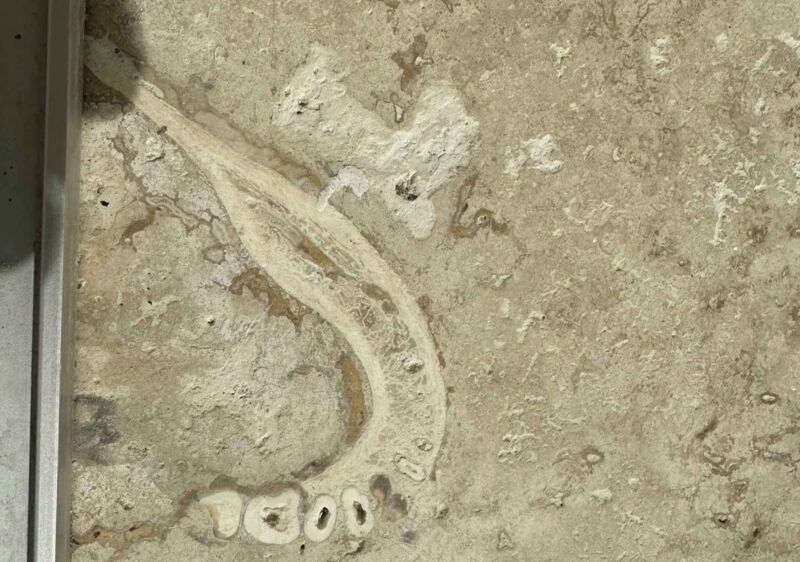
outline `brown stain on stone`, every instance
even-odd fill
[[[719,422],[718,418],[713,417],[702,429],[695,434],[695,439],[702,441],[715,430],[718,426]]]
[[[132,240],[135,234],[146,229],[154,223],[156,215],[156,209],[148,204],[146,210],[146,217],[144,218],[135,220],[128,224],[120,237],[120,241],[122,242],[128,239]]]
[[[313,367],[304,364],[294,369],[287,374],[287,377],[290,378],[294,377],[296,375],[305,376],[309,374],[313,371]]]
[[[360,434],[367,417],[367,408],[362,383],[362,373],[348,354],[342,354],[337,362],[337,366],[342,372],[344,397],[347,409],[346,429],[344,439],[346,444],[351,444],[355,442]]]
[[[439,363],[442,368],[446,367],[446,360],[432,329],[433,316],[430,310],[431,300],[428,295],[422,295],[416,301],[426,318],[428,329],[436,351],[437,353],[437,358]]]
[[[377,285],[367,283],[362,285],[362,292],[370,298],[379,302],[384,313],[393,315],[397,314],[398,310],[391,298],[389,294]]]
[[[392,493],[392,486],[388,476],[381,474],[374,475],[370,482],[370,491],[381,509],[381,518],[386,521],[396,522],[408,514],[408,499],[397,493]]]
[[[469,207],[469,201],[477,182],[478,174],[473,174],[467,178],[459,188],[455,210],[451,218],[449,230],[456,239],[473,238],[479,230],[486,228],[497,234],[508,234],[509,230],[508,225],[495,219],[493,210],[481,208],[474,212],[465,225],[463,218]]]
[[[417,299],[417,303],[425,314],[430,315],[429,308],[431,304],[431,298],[427,295],[422,295]]]
[[[460,3],[455,0],[441,0],[442,2],[445,6],[448,11],[452,13],[453,12],[455,7],[459,5],[459,4]]]
[[[180,222],[187,234],[200,227],[206,227],[211,235],[217,242],[217,247],[223,247],[214,233],[213,223],[218,218],[205,219],[182,209],[178,204],[176,198],[163,195],[143,195],[139,200],[145,207],[146,213],[145,217],[131,221],[125,228],[119,238],[119,243],[132,242],[134,235],[145,230],[155,224],[159,212]]]
[[[304,503],[308,498],[308,494],[297,481],[280,475],[277,479],[253,485],[245,485],[240,483],[235,479],[225,474],[218,474],[206,487],[195,489],[188,493],[188,497],[189,503],[199,500],[203,492],[226,490],[231,490],[247,497],[253,497],[263,495],[272,495],[280,493],[287,490],[293,490],[299,493]]]
[[[151,522],[137,522],[123,529],[117,529],[101,526],[95,526],[85,533],[78,535],[72,534],[69,539],[72,552],[84,545],[96,543],[108,548],[115,550],[115,554],[108,560],[118,560],[121,555],[131,547],[141,542],[153,540],[164,540],[169,532],[186,514],[190,506],[197,498],[200,489],[192,489],[187,491],[174,503],[175,508],[165,525],[158,525]]]
[[[231,281],[229,289],[234,295],[241,296],[246,287],[254,297],[268,305],[268,313],[273,316],[283,316],[294,324],[296,331],[300,331],[303,318],[312,311],[297,302],[293,308],[289,297],[267,277],[265,273],[258,267],[251,267],[236,275]]]
[[[407,92],[418,78],[420,71],[420,67],[416,62],[418,58],[423,58],[427,47],[427,41],[424,35],[418,34],[414,38],[410,46],[405,50],[395,52],[390,58],[402,69],[401,84],[401,89]]]
[[[322,269],[327,277],[335,280],[342,272],[338,267],[323,250],[313,243],[307,237],[303,237],[296,247],[311,261]]]
[[[747,236],[749,241],[755,244],[762,244],[766,240],[768,233],[768,227],[763,224],[753,224],[748,228],[747,232]]]
[[[601,4],[603,11],[604,19],[603,17],[605,23],[611,31],[616,31],[617,27],[616,8],[616,0],[607,0],[605,4]]]
[[[71,541],[74,548],[93,543],[112,549],[119,553],[136,543],[147,540],[164,538],[168,529],[149,522],[143,522],[132,525],[126,529],[118,530],[100,526],[95,526],[84,534],[72,537]]]

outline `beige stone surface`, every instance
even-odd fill
[[[666,560],[797,560],[800,555],[800,281],[800,3],[696,0],[346,0],[334,2],[303,0],[88,0],[82,169],[78,352],[75,397],[72,540],[75,561],[410,560]]]

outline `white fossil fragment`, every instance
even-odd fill
[[[414,238],[425,238],[429,236],[436,220],[436,212],[430,197],[453,180],[458,170],[469,162],[478,133],[478,123],[468,115],[460,93],[452,84],[445,82],[432,83],[422,89],[415,104],[412,119],[404,119],[404,126],[399,129],[388,127],[377,113],[365,107],[349,94],[343,83],[344,72],[336,54],[318,46],[312,48],[305,64],[298,68],[275,108],[272,120],[280,134],[289,142],[304,146],[303,150],[318,160],[343,163],[362,171],[369,183],[370,189],[379,193],[390,212],[407,227]]]
[[[655,40],[655,42],[650,46],[649,53],[649,58],[652,65],[658,74],[667,74],[673,70],[670,66],[671,61],[670,57],[673,51],[672,46],[672,40],[668,37],[663,37]]]
[[[528,332],[534,321],[543,321],[546,317],[544,313],[535,309],[531,309],[529,313],[521,325],[516,329],[517,335],[517,343],[523,343]]]
[[[551,43],[547,49],[553,54],[556,64],[560,65],[564,59],[570,56],[571,52],[571,44],[566,47],[562,47],[555,43]]]
[[[501,318],[506,319],[511,319],[511,303],[510,299],[504,297],[500,299],[499,310]]]
[[[411,373],[415,373],[421,370],[424,365],[424,363],[421,358],[413,354],[407,354],[403,359],[403,367],[406,371]]]
[[[726,33],[722,32],[723,33],[718,34],[714,39],[715,46],[718,51],[725,51],[728,49],[730,42],[729,38]]]
[[[793,51],[800,58],[800,40],[796,39],[793,35],[785,31],[780,33],[776,38]]]
[[[212,520],[213,529],[214,535],[220,538],[226,539],[230,538],[236,534],[239,528],[243,505],[243,500],[240,494],[231,490],[219,490],[205,493],[198,498],[198,503],[204,507],[208,512]]]
[[[398,455],[395,460],[398,470],[407,477],[416,482],[421,482],[425,480],[426,476],[424,469],[419,465],[411,461],[404,456]]]
[[[604,503],[612,499],[613,494],[609,488],[600,488],[602,489],[597,489],[590,492],[589,495],[593,498],[603,503]]]
[[[753,110],[754,115],[764,115],[767,111],[767,103],[764,97],[760,96],[754,105]]]
[[[306,514],[304,529],[304,535],[310,540],[314,542],[323,542],[331,535],[334,529],[337,516],[337,507],[335,498],[326,494],[317,497],[311,507]]]
[[[565,48],[555,43],[550,44],[548,49],[552,54],[554,58],[554,63],[557,69],[557,75],[559,78],[563,76],[566,67],[563,61],[571,55],[572,46],[568,44]]]
[[[555,173],[561,170],[563,166],[563,162],[552,157],[553,152],[558,149],[550,133],[538,138],[532,138],[526,141],[517,149],[516,154],[512,154],[512,151],[507,151],[508,157],[504,170],[504,173],[518,179],[522,170],[526,167],[532,168],[542,173],[551,174]]]
[[[725,242],[726,237],[723,231],[724,224],[731,220],[731,214],[737,211],[731,203],[743,204],[746,200],[746,196],[740,197],[726,185],[726,180],[718,182],[714,182],[713,187],[714,191],[712,195],[713,201],[713,206],[716,218],[713,236],[711,242],[714,246],[719,245]]]
[[[363,171],[353,166],[343,166],[336,175],[328,181],[325,187],[318,197],[317,207],[320,211],[326,207],[331,196],[338,191],[344,188],[348,188],[359,198],[365,194],[369,186],[368,180]]]
[[[350,535],[357,537],[362,537],[367,535],[372,529],[374,525],[374,517],[370,506],[368,497],[353,486],[344,489],[341,498],[342,508],[345,514],[345,521],[347,529]]]
[[[300,494],[293,490],[287,490],[274,496],[265,495],[252,498],[246,507],[243,519],[244,529],[259,542],[267,544],[288,544],[300,536],[300,524],[298,515],[300,500]]]

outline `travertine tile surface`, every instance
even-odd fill
[[[795,560],[800,554],[800,413],[798,406],[800,343],[800,2],[660,0],[350,0],[324,3],[307,0],[88,0],[87,23],[73,509],[73,559],[77,561],[408,560]]]

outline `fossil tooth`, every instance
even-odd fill
[[[198,503],[207,509],[212,520],[214,534],[219,538],[228,539],[235,535],[239,528],[243,504],[243,500],[240,494],[234,491],[228,490],[221,490],[219,491],[212,491],[205,493],[199,497]]]
[[[368,496],[362,493],[354,487],[347,487],[341,494],[342,508],[345,514],[345,519],[346,527],[350,535],[357,537],[362,537],[367,535],[371,530],[374,525],[374,517],[369,502]]]
[[[314,542],[321,542],[327,539],[332,533],[335,527],[337,516],[337,507],[335,498],[329,495],[320,495],[315,500],[311,507],[306,514],[304,529],[304,535],[310,540]]]
[[[287,490],[274,496],[265,495],[256,497],[250,500],[244,513],[243,524],[245,530],[258,541],[267,544],[289,544],[300,536],[299,512],[300,496],[295,490]]]

